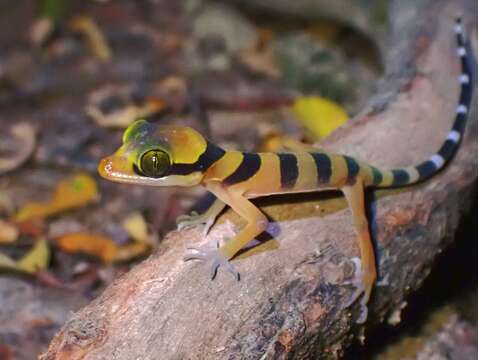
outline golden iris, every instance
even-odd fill
[[[145,176],[154,178],[158,178],[163,176],[167,173],[169,169],[171,164],[169,155],[165,152],[157,149],[153,149],[146,152],[141,156],[140,161],[140,165],[141,171]]]

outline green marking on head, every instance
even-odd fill
[[[127,128],[123,134],[122,140],[124,144],[125,143],[142,138],[147,137],[153,130],[153,126],[145,120],[141,119],[134,122]]]
[[[119,150],[128,160],[131,164],[131,166],[140,175],[156,178],[160,177],[167,173],[172,161],[171,156],[167,148],[167,144],[158,133],[155,134],[156,127],[144,120],[137,120],[126,129],[123,135],[123,145]]]

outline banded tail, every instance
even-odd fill
[[[453,156],[459,146],[465,131],[468,114],[473,92],[473,83],[470,60],[465,43],[465,38],[461,18],[457,18],[454,27],[457,42],[457,46],[456,50],[461,62],[461,73],[458,77],[458,82],[461,88],[454,122],[452,128],[440,149],[427,160],[416,166],[383,171],[372,167],[373,181],[373,186],[401,186],[420,182],[430,177],[442,169]]]

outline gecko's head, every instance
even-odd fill
[[[139,120],[128,126],[123,135],[123,144],[114,154],[101,160],[98,169],[101,176],[111,181],[156,186],[190,186],[198,184],[203,176],[202,168],[198,162],[200,155],[204,153],[208,145],[207,141],[197,132],[190,127],[170,126],[159,126],[151,124],[144,120]]]

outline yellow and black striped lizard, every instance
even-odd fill
[[[229,262],[245,246],[265,230],[269,219],[248,199],[276,194],[340,189],[344,194],[352,213],[353,221],[357,234],[361,257],[356,296],[363,294],[361,304],[366,316],[366,306],[376,279],[375,257],[364,207],[364,187],[400,187],[420,182],[436,174],[452,158],[463,136],[472,95],[472,79],[470,59],[466,50],[461,20],[457,19],[454,27],[457,41],[457,53],[461,62],[461,73],[458,77],[458,82],[461,87],[454,123],[441,148],[427,160],[416,166],[387,170],[380,169],[346,155],[328,153],[323,151],[271,153],[254,153],[224,150],[210,142],[190,127],[153,125],[143,120],[139,120],[130,125],[124,133],[122,146],[112,155],[101,160],[99,167],[100,174],[107,179],[119,182],[155,186],[187,186],[202,185],[216,196],[216,200],[203,215],[184,216],[178,227],[194,224],[205,224],[204,232],[205,236],[218,215],[227,205],[247,221],[246,226],[235,236],[217,249],[211,250],[194,250],[184,260],[198,259],[212,263],[212,278],[222,265],[239,279],[239,274]]]

